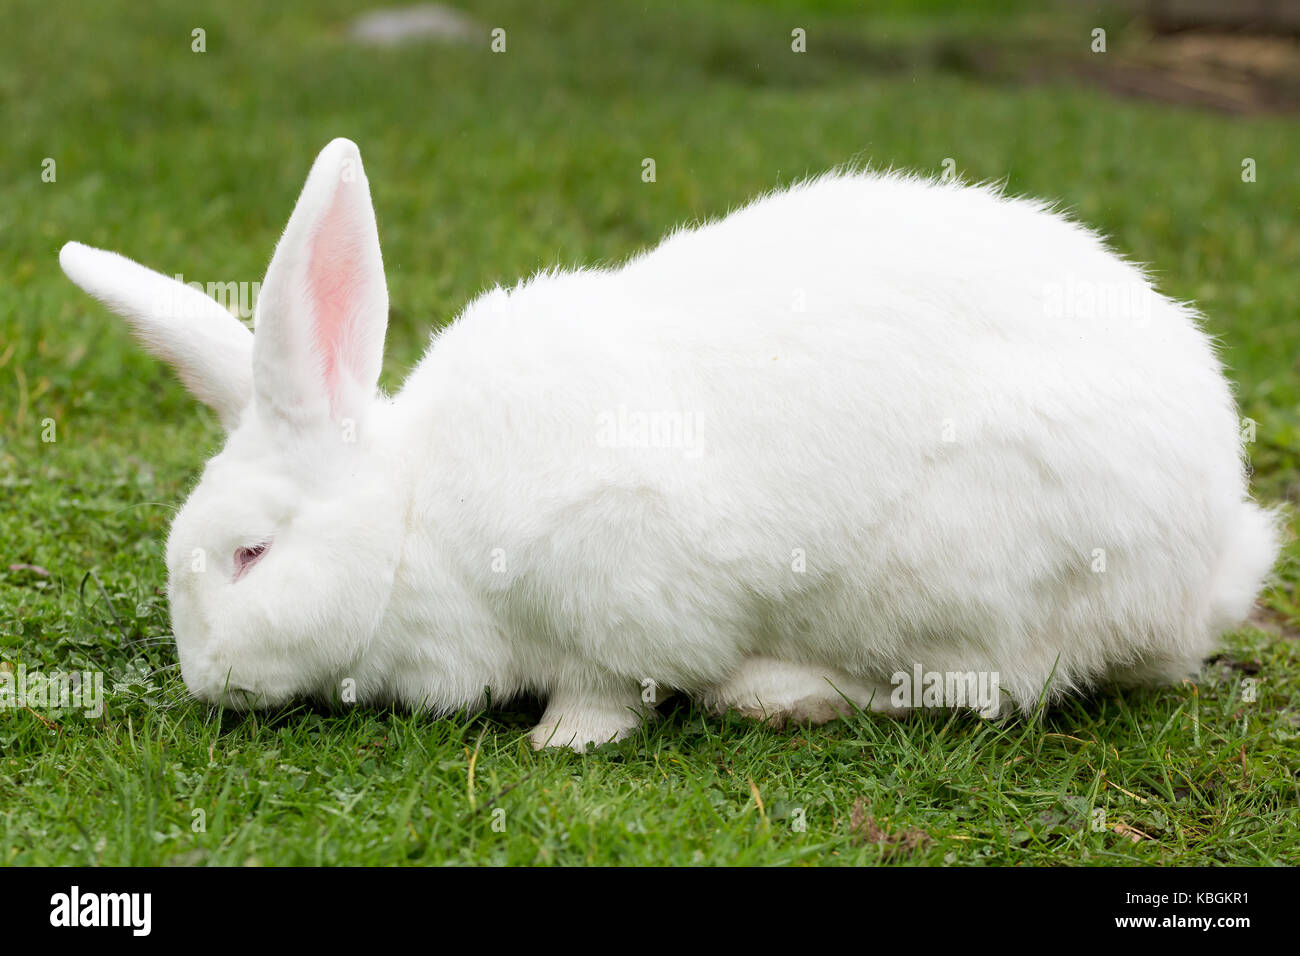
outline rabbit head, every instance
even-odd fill
[[[316,159],[262,284],[252,331],[204,293],[117,255],[70,242],[61,249],[60,264],[73,282],[123,316],[146,347],[172,365],[192,394],[216,411],[229,434],[222,450],[206,464],[201,479],[173,521],[167,545],[168,588],[182,675],[194,696],[236,708],[278,705],[301,695],[330,696],[363,655],[383,616],[402,543],[403,515],[392,486],[393,465],[380,449],[386,403],[376,391],[389,306],[374,213],[358,149],[348,140],[336,139]]]

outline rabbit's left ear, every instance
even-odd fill
[[[250,398],[253,336],[241,322],[201,291],[171,277],[165,276],[116,254],[69,241],[60,251],[60,265],[72,281],[123,317],[146,348],[170,364],[190,391],[199,399],[217,412],[228,432],[236,427]]]
[[[259,295],[255,322],[253,376],[255,403],[260,413],[300,430],[329,421],[359,420],[373,400],[381,367],[388,312],[388,300],[374,211],[358,148],[348,139],[334,139],[318,155],[284,233],[277,246]]]

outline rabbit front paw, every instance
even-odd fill
[[[530,733],[530,743],[535,750],[551,747],[569,747],[580,754],[590,745],[598,745],[624,739],[640,726],[648,711],[638,691],[625,696],[600,697],[557,692],[552,693],[540,722]]]

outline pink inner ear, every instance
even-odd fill
[[[360,344],[351,340],[360,317],[356,314],[365,278],[363,241],[364,231],[352,220],[351,207],[343,193],[351,186],[346,182],[339,182],[329,209],[320,221],[311,244],[307,281],[314,327],[315,345],[320,355],[325,384],[333,408],[337,408],[343,387],[343,376],[353,371],[348,366],[349,354]]]

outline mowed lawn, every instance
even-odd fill
[[[1300,246],[1300,125],[1291,117],[1235,117],[1112,96],[1065,80],[980,79],[954,54],[1022,40],[1087,49],[1088,19],[986,13],[1006,4],[873,4],[867,17],[847,3],[571,3],[485,2],[472,10],[483,29],[472,42],[374,50],[348,42],[346,26],[360,4],[107,4],[13,0],[0,54],[0,667],[103,672],[107,690],[103,716],[0,709],[0,861],[11,864],[619,863],[634,864],[1295,864],[1300,741],[1297,549],[1292,541],[1256,623],[1232,634],[1197,686],[1096,694],[1030,720],[995,725],[967,713],[922,712],[902,721],[866,717],[784,733],[670,702],[662,719],[632,739],[585,756],[527,748],[536,703],[443,719],[402,713],[305,707],[243,718],[190,702],[173,664],[162,552],[169,517],[223,437],[216,420],[132,342],[123,324],[74,288],[57,269],[57,248],[74,238],[199,281],[258,282],[316,151],[335,135],[360,143],[378,212],[393,305],[384,386],[396,389],[435,328],[484,287],[550,266],[616,260],[645,247],[680,222],[718,215],[762,191],[845,162],[958,174],[1059,201],[1157,273],[1164,291],[1202,306],[1256,434],[1250,449],[1257,495],[1272,503],[1300,496],[1300,331],[1295,298]],[[807,53],[790,51],[793,29],[806,30]],[[505,29],[505,53],[488,48],[493,27]],[[193,29],[205,29],[206,53],[191,51]],[[1133,31],[1108,23],[1116,50]],[[1242,182],[1244,159],[1254,159],[1255,182]]]

